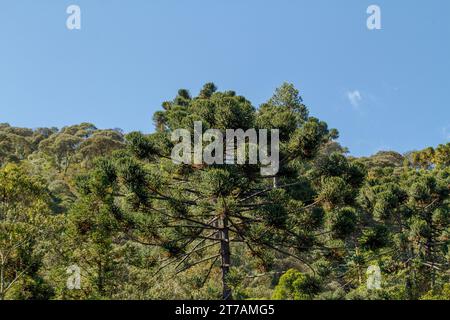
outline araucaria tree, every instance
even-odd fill
[[[198,97],[192,98],[187,90],[180,90],[175,100],[162,104],[165,110],[155,113],[157,132],[147,135],[136,132],[127,135],[129,150],[117,153],[111,160],[100,163],[105,171],[99,188],[113,190],[123,213],[122,222],[129,239],[140,243],[164,248],[165,255],[157,272],[170,267],[175,274],[185,271],[196,265],[205,264],[205,282],[215,267],[221,268],[222,279],[222,299],[232,299],[232,290],[229,284],[230,270],[233,266],[235,247],[244,244],[249,253],[259,261],[262,268],[270,266],[275,256],[284,255],[298,260],[307,268],[311,268],[308,252],[320,246],[317,234],[323,223],[324,212],[321,208],[320,190],[306,178],[306,174],[320,149],[337,137],[337,130],[329,130],[326,123],[310,116],[297,90],[291,84],[283,84],[269,101],[256,110],[247,99],[232,92],[217,92],[214,84],[206,84]],[[270,176],[261,175],[261,164],[176,164],[170,157],[175,142],[171,140],[171,133],[177,129],[189,129],[192,133],[195,121],[201,121],[203,130],[218,129],[225,135],[227,129],[279,129],[280,146],[279,154],[280,164],[278,173]],[[226,144],[225,140],[212,142]]]

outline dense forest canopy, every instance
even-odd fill
[[[17,128],[5,123],[0,124],[0,299],[352,299],[450,299],[449,271],[450,161],[450,143],[402,154],[392,151],[383,151],[369,157],[356,158],[348,155],[348,150],[337,142],[338,131],[312,115],[294,85],[285,83],[261,106],[255,108],[249,100],[233,91],[220,92],[213,83],[207,83],[195,97],[182,88],[173,99],[162,103],[162,110],[154,114],[155,133],[134,132],[125,134],[119,129],[102,130],[89,123],[59,128]],[[280,129],[280,169],[277,175],[266,177],[259,174],[260,165],[191,165],[174,163],[170,157],[174,144],[170,134],[179,127],[192,130],[194,121],[200,121],[205,129]],[[81,276],[79,289],[68,286],[68,272],[75,265]],[[367,280],[373,270],[379,270],[382,286],[373,289]]]

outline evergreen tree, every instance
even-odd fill
[[[247,99],[230,92],[216,92],[215,86],[207,84],[198,97],[191,99],[186,95],[180,100],[181,94],[171,103],[171,109],[158,113],[158,119],[164,119],[164,129],[150,136],[134,133],[127,136],[131,153],[123,153],[116,156],[114,161],[117,187],[126,201],[126,209],[133,226],[132,236],[142,243],[148,242],[164,248],[167,256],[160,269],[172,266],[175,273],[183,272],[198,264],[209,264],[211,269],[219,264],[222,271],[223,299],[230,299],[232,295],[228,280],[233,263],[233,254],[236,244],[244,243],[253,256],[259,259],[262,266],[268,267],[274,260],[274,251],[303,261],[304,266],[311,269],[307,252],[316,246],[315,230],[320,227],[322,213],[317,201],[318,193],[305,178],[305,168],[315,157],[321,146],[337,136],[336,132],[328,129],[325,123],[308,116],[297,91],[291,85],[283,85],[269,102],[259,110],[255,109]],[[194,165],[174,164],[170,158],[171,142],[169,138],[172,131],[181,128],[192,130],[194,121],[201,121],[205,128],[219,129],[225,134],[225,129],[269,129],[281,127],[280,173],[266,178],[260,174],[260,165]],[[312,211],[314,216],[306,227],[301,219],[307,219]]]

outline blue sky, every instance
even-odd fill
[[[285,81],[295,83],[313,114],[341,132],[340,142],[349,148],[352,155],[369,155],[383,149],[404,152],[450,141],[450,0],[411,1],[373,0],[191,0],[1,0],[0,7],[0,121],[26,127],[61,126],[89,121],[101,128],[121,128],[126,131],[139,130],[150,133],[153,129],[151,118],[163,101],[173,98],[178,88],[186,88],[196,95],[204,82],[214,81],[221,90],[234,90],[247,97],[257,106],[268,99],[278,85]],[[369,31],[366,26],[366,8],[372,4],[380,5],[382,15],[382,30]],[[66,8],[72,4],[80,5],[82,12],[82,29],[71,31],[66,28]]]

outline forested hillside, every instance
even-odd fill
[[[338,130],[329,128],[326,122],[311,116],[315,111],[305,105],[298,91],[291,84],[283,84],[266,103],[256,107],[249,100],[233,91],[221,92],[210,82],[194,97],[186,90],[179,90],[174,99],[163,103],[161,109],[153,116],[155,132],[151,134],[136,132],[125,134],[119,129],[101,130],[88,122],[62,128],[18,128],[8,124],[0,124],[0,299],[450,299],[449,243],[450,194],[450,143],[404,154],[388,150],[369,157],[354,158],[338,142]],[[174,145],[169,136],[178,127],[192,130],[194,121],[202,122],[204,129],[280,129],[280,171],[274,176],[261,176],[259,165],[197,165],[175,164],[170,157]],[[374,268],[381,271],[381,288],[367,288],[367,279]],[[80,289],[67,286],[72,266],[80,269]]]

